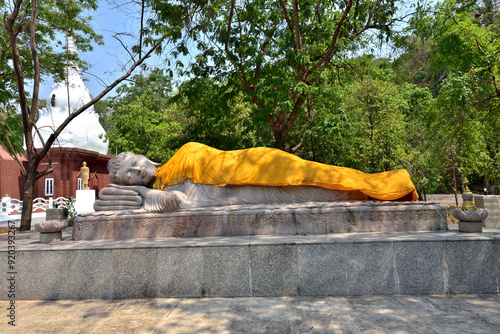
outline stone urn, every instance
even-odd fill
[[[473,199],[473,195],[466,186],[466,191],[462,196],[463,200],[463,204],[461,208],[457,208],[452,210],[452,214],[455,218],[459,220],[459,232],[477,232],[482,233],[483,225],[482,221],[487,218],[489,212],[485,209],[478,209],[474,203]]]
[[[39,238],[40,243],[45,243],[58,242],[62,241],[62,232],[68,225],[68,220],[49,220],[47,221],[38,222],[35,224],[35,228],[40,234],[40,240]]]

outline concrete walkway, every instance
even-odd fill
[[[309,298],[305,297],[253,298],[209,298],[193,299],[189,298],[101,300],[16,301],[16,312],[15,327],[7,325],[7,301],[0,302],[1,316],[0,333],[160,333],[365,333],[496,333],[500,333],[500,295],[490,295],[376,296]]]

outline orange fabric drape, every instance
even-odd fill
[[[403,169],[373,174],[368,174],[349,168],[332,166],[302,159],[296,156],[277,149],[261,147],[230,151],[223,151],[198,143],[191,142],[184,145],[178,151],[169,161],[157,170],[154,188],[163,190],[165,186],[178,184],[185,181],[189,178],[195,183],[208,184],[218,186],[239,185],[284,186],[307,185],[338,190],[357,190],[375,199],[382,200],[396,200],[411,194],[412,200],[417,200],[418,195],[407,171]]]

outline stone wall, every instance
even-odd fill
[[[70,241],[68,233],[62,243],[40,245],[35,238],[19,240],[16,256],[16,299],[101,299],[191,297],[310,296],[377,295],[406,294],[499,294],[500,264],[500,232],[486,231],[481,234],[460,233],[455,231],[399,233],[359,233],[320,235],[148,239],[125,240]],[[0,281],[0,291],[7,291],[9,282],[5,279]],[[6,259],[7,252],[5,248],[0,251],[0,255]],[[8,294],[2,293],[0,298],[6,300]]]

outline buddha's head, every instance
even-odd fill
[[[156,168],[159,164],[153,162],[142,155],[137,155],[130,152],[122,152],[114,158],[109,161],[107,166],[111,182],[116,184],[129,185],[139,185],[148,187],[152,185],[155,179]]]

